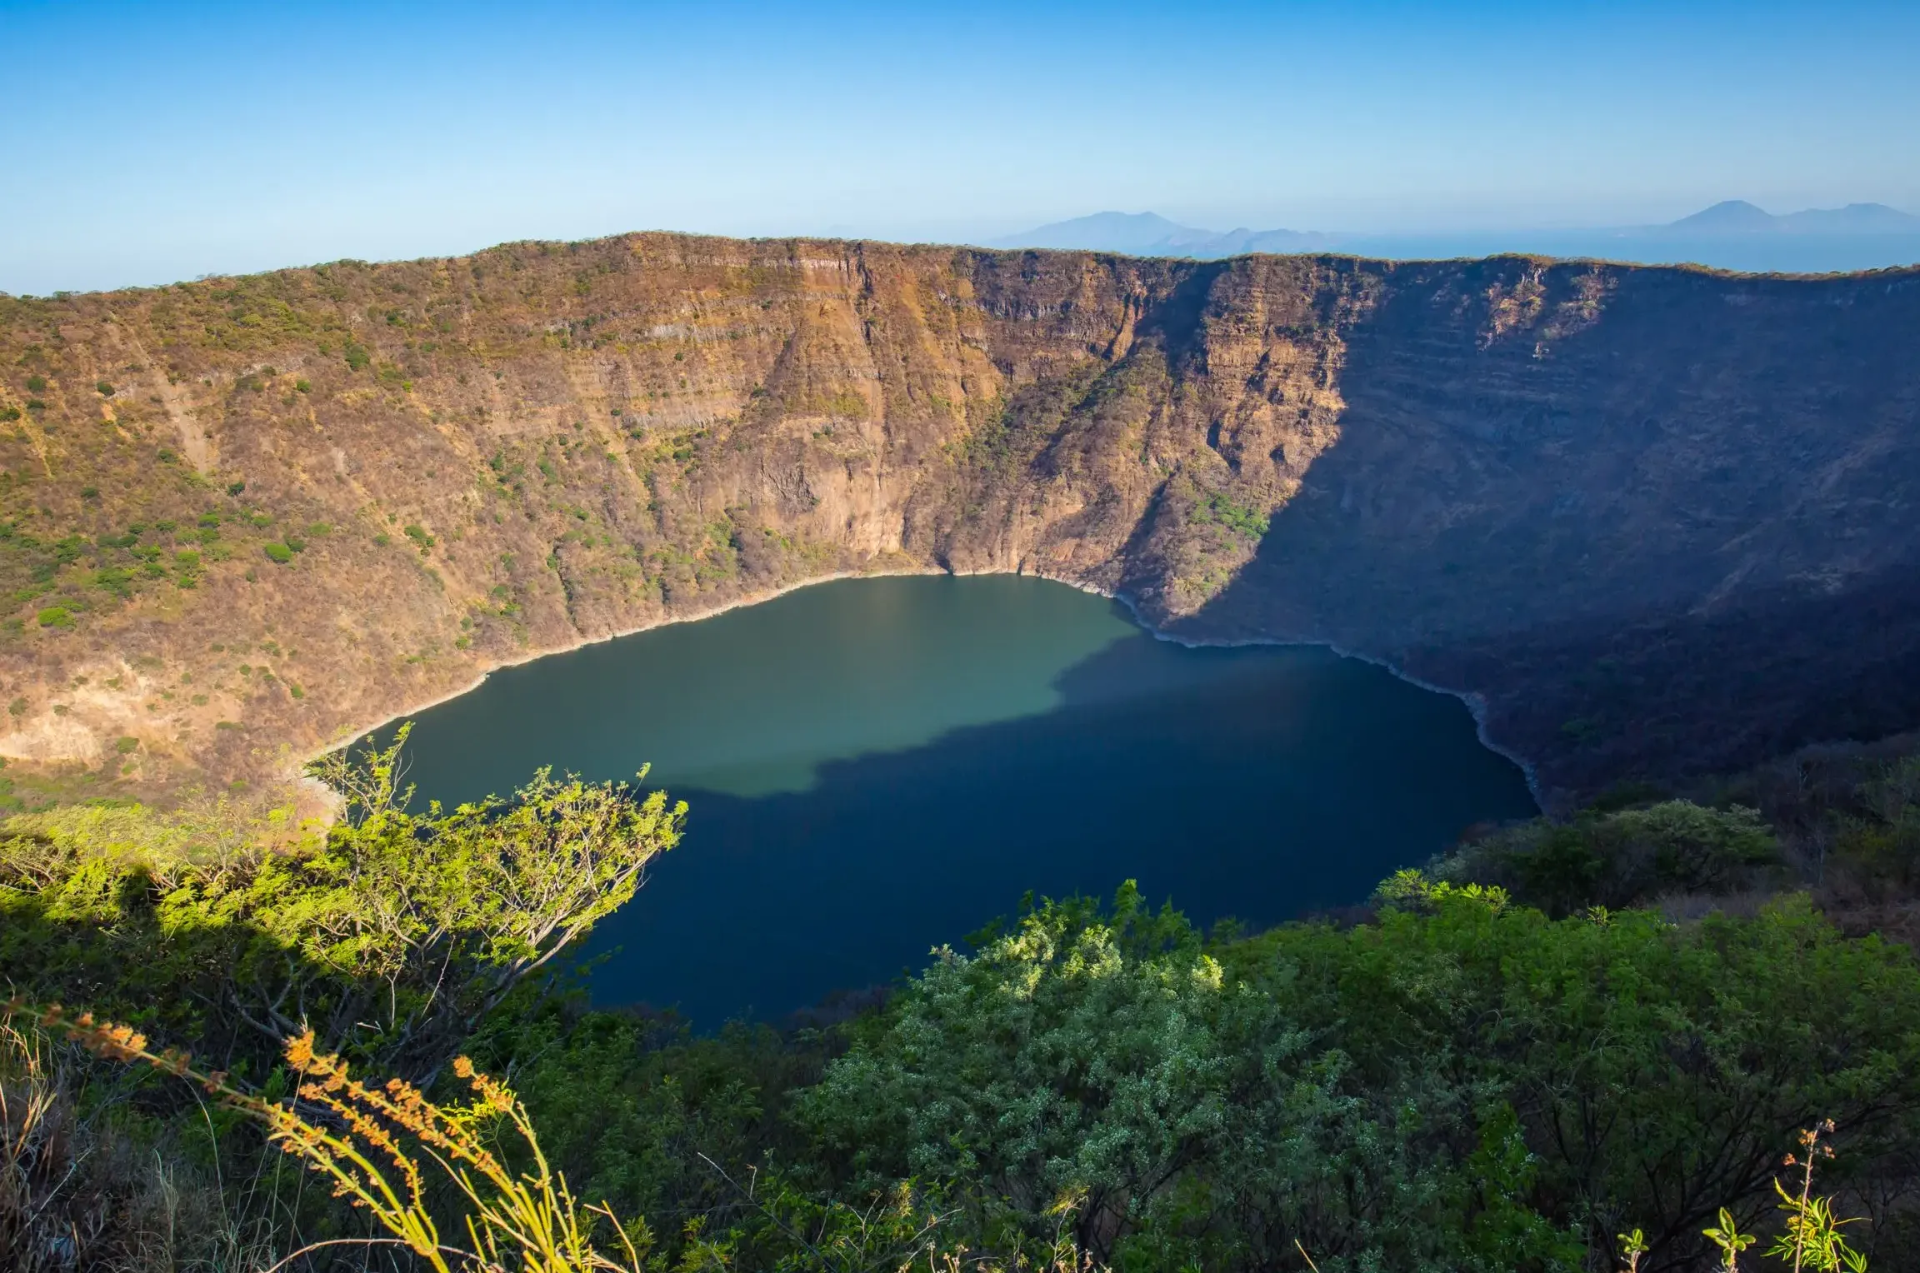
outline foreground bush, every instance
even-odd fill
[[[1906,1200],[1920,1184],[1920,972],[1906,947],[1843,935],[1797,894],[1690,923],[1540,890],[1573,879],[1738,888],[1778,847],[1752,816],[1673,803],[1586,818],[1571,852],[1538,823],[1497,841],[1523,898],[1495,882],[1399,875],[1366,924],[1299,924],[1210,940],[1127,885],[1108,909],[1088,900],[1045,902],[937,958],[882,1006],[826,1030],[735,1026],[701,1039],[673,1018],[587,1011],[548,976],[591,923],[630,897],[648,860],[677,839],[683,814],[660,797],[536,776],[517,801],[410,812],[389,751],[340,781],[351,816],[325,836],[212,811],[69,810],[12,821],[0,843],[0,976],[45,997],[105,1005],[147,1036],[196,1045],[231,1108],[203,1109],[186,1085],[156,1073],[134,1086],[67,1057],[60,1106],[121,1150],[88,1161],[171,1164],[183,1198],[226,1207],[229,1251],[368,1241],[368,1212],[414,1238],[516,1268],[551,1246],[562,1270],[595,1260],[651,1269],[945,1269],[1092,1262],[1128,1271],[1301,1269],[1308,1251],[1322,1273],[1635,1269],[1655,1273],[1716,1265],[1730,1233],[1747,1268],[1793,1229],[1773,1189],[1782,1149],[1809,1126],[1840,1155],[1820,1169],[1827,1217],[1863,1216],[1844,1236],[1879,1268],[1920,1267]],[[287,1186],[266,1137],[337,1155],[343,1133],[362,1138],[394,1201],[357,1165],[358,1212]],[[556,1238],[514,1249],[465,1226],[521,1184]],[[152,1172],[93,1178],[81,1170],[75,1191],[136,1217],[167,1189]],[[511,1096],[447,1072],[459,1052],[512,1079]],[[389,1100],[417,1121],[367,1141],[368,1100]],[[469,1190],[431,1159],[469,1134]],[[305,1268],[345,1267],[331,1245],[300,1257]],[[399,1086],[353,1088],[346,1064]],[[279,1034],[307,1040],[289,1062]]]
[[[1108,919],[1081,904],[1044,906],[974,958],[945,954],[803,1099],[804,1118],[852,1184],[931,1176],[967,1182],[982,1223],[1032,1227],[1059,1194],[1082,1191],[1081,1241],[1126,1267],[1274,1267],[1301,1239],[1323,1268],[1571,1268],[1587,1246],[1612,1255],[1623,1228],[1646,1226],[1649,1268],[1682,1267],[1705,1249],[1702,1233],[1724,1203],[1746,1222],[1766,1211],[1781,1144],[1831,1112],[1859,1180],[1914,1144],[1920,1093],[1920,975],[1905,950],[1843,939],[1799,899],[1787,899],[1751,920],[1718,919],[1680,929],[1646,913],[1556,922],[1492,896],[1454,893],[1418,913],[1391,910],[1369,927],[1291,926],[1209,951],[1170,915],[1145,922],[1131,893]]]
[[[397,785],[404,730],[394,744],[350,766],[340,757],[320,768],[345,798],[345,818],[324,834],[222,808],[168,816],[137,808],[73,808],[15,818],[0,828],[0,971],[39,994],[89,1004],[164,1037],[187,1039],[263,1068],[273,1062],[280,1040],[312,1027],[326,1047],[417,1079],[434,1074],[488,1015],[634,894],[651,859],[679,842],[686,808],[618,784],[591,784],[541,771],[511,798],[414,811],[410,791]]]
[[[1670,800],[1642,808],[1584,812],[1567,823],[1540,818],[1503,829],[1464,847],[1438,867],[1444,879],[1503,888],[1514,899],[1560,918],[1598,906],[1616,910],[1694,894],[1723,895],[1743,890],[1776,891],[1787,878],[1780,843],[1756,810],[1747,807],[1711,808],[1683,800]]]
[[[473,1089],[464,1104],[399,1082],[367,1087],[302,1034],[289,1052],[291,1102],[249,1095],[134,1036],[80,1019],[71,1030],[107,1056],[142,1059],[207,1085],[335,1183],[431,1267],[579,1271],[595,1268],[833,1269],[1101,1263],[1128,1270],[1300,1268],[1308,1251],[1320,1270],[1571,1270],[1627,1264],[1644,1273],[1804,1247],[1838,1260],[1853,1247],[1899,1268],[1879,1215],[1843,1235],[1838,1219],[1910,1188],[1920,1067],[1920,974],[1902,951],[1842,938],[1797,900],[1748,918],[1678,928],[1645,914],[1556,922],[1490,894],[1436,888],[1426,903],[1353,930],[1298,925],[1210,948],[1173,912],[1148,913],[1129,887],[1109,915],[1085,901],[1041,905],[971,956],[948,951],[879,1015],[854,1023],[850,1048],[786,1095],[777,1125],[759,1118],[753,1077],[778,1078],[777,1056],[819,1045],[750,1031],[707,1042],[630,1033],[638,1025],[592,1013],[553,1036],[524,1067],[525,1100],[460,1063],[450,1088]],[[1779,1192],[1780,1148],[1805,1126],[1833,1197],[1814,1195],[1810,1169],[1795,1192]],[[636,1174],[631,1155],[660,1155]]]

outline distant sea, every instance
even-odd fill
[[[1577,231],[1504,231],[1449,235],[1393,235],[1342,237],[1332,251],[1360,256],[1397,260],[1475,258],[1508,253],[1527,253],[1566,258],[1590,258],[1646,264],[1691,264],[1745,272],[1819,273],[1850,272],[1920,264],[1920,234],[1878,235],[1828,235],[1769,233],[1682,236],[1653,233]]]

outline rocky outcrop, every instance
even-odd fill
[[[1148,620],[1190,640],[1325,640],[1480,700],[1491,739],[1527,758],[1556,799],[1629,778],[1737,765],[1806,741],[1920,724],[1915,522],[1906,509],[1920,474],[1920,271],[1799,280],[1526,259],[1396,264],[1327,257],[1254,257],[1203,263],[1089,255],[640,235],[578,245],[514,245],[455,260],[330,266],[127,293],[0,302],[0,572],[17,608],[0,633],[7,725],[0,753],[45,764],[104,762],[152,786],[285,772],[300,754],[465,686],[490,666],[753,598],[828,573],[907,569],[1028,570],[1126,594]]]

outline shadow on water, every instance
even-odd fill
[[[687,789],[694,822],[685,847],[664,859],[640,897],[601,927],[593,947],[609,955],[592,982],[597,1001],[674,1003],[702,1027],[732,1016],[780,1017],[838,990],[872,986],[924,965],[930,950],[1014,909],[1021,894],[1105,893],[1132,877],[1157,901],[1166,895],[1201,924],[1230,916],[1255,924],[1278,922],[1314,908],[1357,903],[1391,870],[1426,859],[1474,821],[1530,816],[1535,810],[1519,770],[1478,745],[1470,717],[1459,701],[1410,687],[1383,670],[1314,649],[1171,650],[1144,634],[1105,649],[1060,677],[1063,705],[1040,716],[957,730],[924,747],[826,764],[810,791],[749,798]]]
[[[408,752],[421,797],[453,801],[510,789],[541,764],[599,779],[630,776],[645,759],[660,762],[648,779],[692,806],[686,842],[659,863],[647,888],[594,934],[596,1001],[677,1006],[704,1029],[735,1016],[784,1017],[835,992],[883,985],[1017,904],[1022,894],[1108,893],[1128,877],[1204,924],[1230,916],[1259,925],[1362,900],[1385,874],[1442,850],[1470,823],[1531,815],[1534,806],[1518,769],[1480,746],[1466,708],[1369,665],[1310,648],[1188,648],[1153,639],[1115,604],[1047,581],[1009,577],[915,577],[830,582],[702,622],[662,628],[496,673],[479,689],[421,714]]]

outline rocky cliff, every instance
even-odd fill
[[[459,259],[327,266],[112,294],[0,301],[0,656],[0,754],[46,767],[81,766],[145,787],[282,775],[314,748],[466,686],[489,667],[848,571],[1024,569],[1126,594],[1149,621],[1192,639],[1325,640],[1483,701],[1490,737],[1531,762],[1555,797],[1746,762],[1803,742],[1920,725],[1920,356],[1920,271],[1787,279],[1525,259],[1395,264],[1330,257],[1256,257],[1201,263],[1092,255],[639,235],[577,245],[520,244]]]

